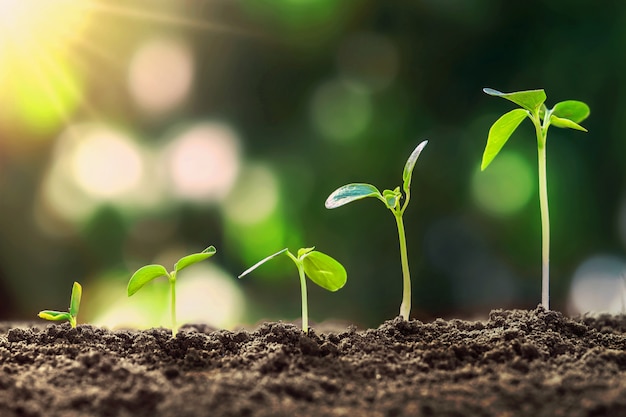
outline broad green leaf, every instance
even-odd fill
[[[297,258],[300,259],[304,256],[310,252],[314,250],[315,247],[311,247],[309,248],[300,248],[297,253]]]
[[[481,170],[484,170],[491,162],[499,152],[511,135],[523,120],[528,116],[528,112],[523,109],[515,109],[500,117],[490,128],[486,147],[484,151],[481,166]]]
[[[550,124],[560,128],[568,128],[582,131],[587,132],[587,129],[583,127],[571,120],[566,118],[561,118],[554,115],[551,115],[550,120]]]
[[[388,208],[393,210],[397,205],[401,196],[401,194],[399,190],[399,187],[397,187],[393,190],[384,190],[383,192],[383,196],[385,203]]]
[[[589,116],[590,112],[588,105],[583,102],[574,100],[567,100],[569,101],[558,102],[554,107],[552,111],[552,115],[556,116],[561,119],[568,119],[573,122],[577,124],[583,121]]]
[[[72,289],[70,305],[69,310],[69,314],[74,317],[78,315],[80,304],[82,296],[82,286],[78,282],[74,282]]]
[[[188,255],[182,258],[177,261],[174,267],[175,271],[177,272],[191,265],[204,260],[212,256],[217,252],[214,246],[210,246],[199,253]]]
[[[134,273],[129,281],[127,288],[127,293],[129,297],[136,293],[139,289],[152,280],[162,276],[169,277],[169,273],[163,266],[159,265],[148,265],[141,268]]]
[[[70,313],[66,312],[54,311],[49,310],[45,310],[38,313],[38,317],[48,320],[55,321],[70,320]]]
[[[321,287],[330,291],[336,291],[344,286],[347,280],[347,273],[344,267],[337,261],[331,257],[323,253],[316,251],[312,251],[302,259],[305,273],[312,281]]]
[[[417,160],[421,152],[427,144],[428,142],[426,139],[417,146],[408,159],[405,165],[403,173],[403,189],[406,193],[409,191],[412,175],[413,170]]]
[[[287,252],[289,248],[285,248],[265,258],[246,270],[238,276],[238,278],[242,278],[243,277],[254,270],[255,269],[266,262],[278,256],[283,253]]]
[[[370,184],[356,183],[351,183],[343,186],[334,191],[327,199],[324,206],[329,209],[337,208],[353,201],[362,199],[368,197],[375,197],[385,202],[379,190],[374,186]]]
[[[509,93],[505,93],[489,88],[484,88],[483,90],[486,94],[507,99],[512,102],[533,113],[537,112],[546,99],[546,95],[544,89],[531,90]]]

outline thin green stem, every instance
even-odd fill
[[[169,277],[169,281],[171,290],[171,313],[172,333],[172,337],[175,337],[177,333],[176,309],[176,290],[175,286],[176,280],[176,272],[172,272]]]
[[[542,230],[542,304],[545,309],[549,311],[549,266],[550,244],[550,234],[548,196],[547,187],[546,162],[546,147],[544,141],[544,146],[539,146],[538,151],[539,181],[539,190]]]
[[[550,232],[549,211],[547,186],[546,161],[547,130],[549,126],[550,115],[546,113],[543,127],[540,123],[538,115],[532,118],[536,130],[538,149],[538,173],[539,191],[540,207],[542,230],[542,306],[549,311],[549,266],[550,244]]]
[[[304,271],[304,267],[302,261],[294,256],[291,252],[287,251],[287,255],[293,260],[297,267],[299,274],[301,289],[302,313],[302,330],[306,333],[308,333],[308,299],[307,294],[306,279]]]
[[[409,318],[411,307],[411,284],[408,260],[406,239],[401,210],[398,212],[394,212],[394,216],[396,220],[398,230],[400,249],[401,261],[403,276],[403,296],[400,308],[400,316],[407,321]]]

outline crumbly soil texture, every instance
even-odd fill
[[[538,308],[534,310],[494,310],[486,321],[440,320],[429,323],[398,318],[386,322],[378,328],[360,331],[350,327],[333,333],[311,330],[308,336],[293,324],[265,323],[253,331],[214,330],[201,326],[184,326],[173,339],[169,330],[114,331],[83,324],[72,330],[67,324],[0,328],[0,416],[134,416],[319,416],[460,416],[626,416],[626,318],[622,316],[602,316],[571,319],[559,313]]]

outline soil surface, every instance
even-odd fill
[[[396,318],[366,332],[350,328],[337,332],[304,334],[292,324],[268,323],[251,332],[215,330],[200,326],[184,326],[175,339],[165,328],[142,331],[113,331],[82,324],[75,329],[59,324],[26,327],[0,328],[0,416],[177,416],[360,416],[390,417],[395,416],[626,416],[626,317],[605,316],[570,319],[555,311],[535,310],[494,310],[486,321],[438,320],[428,324]]]

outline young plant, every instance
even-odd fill
[[[309,277],[314,283],[327,290],[334,292],[338,290],[344,286],[347,280],[347,273],[344,267],[332,257],[318,251],[314,251],[314,247],[298,249],[297,258],[286,248],[278,252],[263,259],[239,275],[240,279],[264,263],[284,253],[294,262],[298,270],[299,274],[301,288],[302,308],[302,328],[305,333],[308,333],[308,310],[307,291],[305,275]]]
[[[407,320],[409,319],[411,304],[411,284],[408,260],[406,240],[404,226],[402,217],[407,207],[410,200],[410,186],[413,169],[420,154],[428,142],[424,140],[417,146],[408,159],[404,167],[403,178],[404,204],[399,204],[403,196],[399,186],[392,190],[385,189],[382,193],[374,186],[370,184],[358,183],[353,183],[342,186],[333,192],[327,199],[325,203],[326,208],[331,209],[339,207],[356,200],[358,200],[368,197],[375,197],[382,201],[393,214],[395,218],[398,231],[403,277],[403,296],[400,308],[400,316]]]
[[[69,310],[65,312],[49,310],[44,310],[38,313],[38,317],[48,320],[56,321],[68,320],[72,328],[75,328],[77,323],[77,315],[79,310],[82,293],[82,287],[78,282],[74,282],[73,284],[70,303]]]
[[[490,128],[481,164],[481,170],[486,169],[518,126],[524,119],[529,118],[534,126],[537,140],[538,152],[538,168],[539,192],[542,232],[542,304],[545,309],[549,309],[549,258],[550,244],[549,215],[546,170],[546,148],[548,128],[552,125],[561,128],[568,128],[587,132],[587,130],[578,124],[589,116],[590,110],[586,104],[580,101],[570,100],[557,103],[552,109],[548,109],[544,103],[546,99],[546,95],[543,89],[506,93],[485,87],[484,92],[489,95],[504,98],[516,104],[520,107],[502,115]]]
[[[188,255],[178,260],[174,266],[174,270],[169,273],[163,265],[147,265],[140,268],[133,274],[128,283],[127,290],[127,295],[130,297],[146,284],[155,279],[161,277],[167,277],[170,284],[171,306],[172,337],[175,337],[177,332],[176,309],[176,295],[175,286],[178,272],[191,265],[209,258],[216,253],[215,247],[210,246],[201,252]]]

